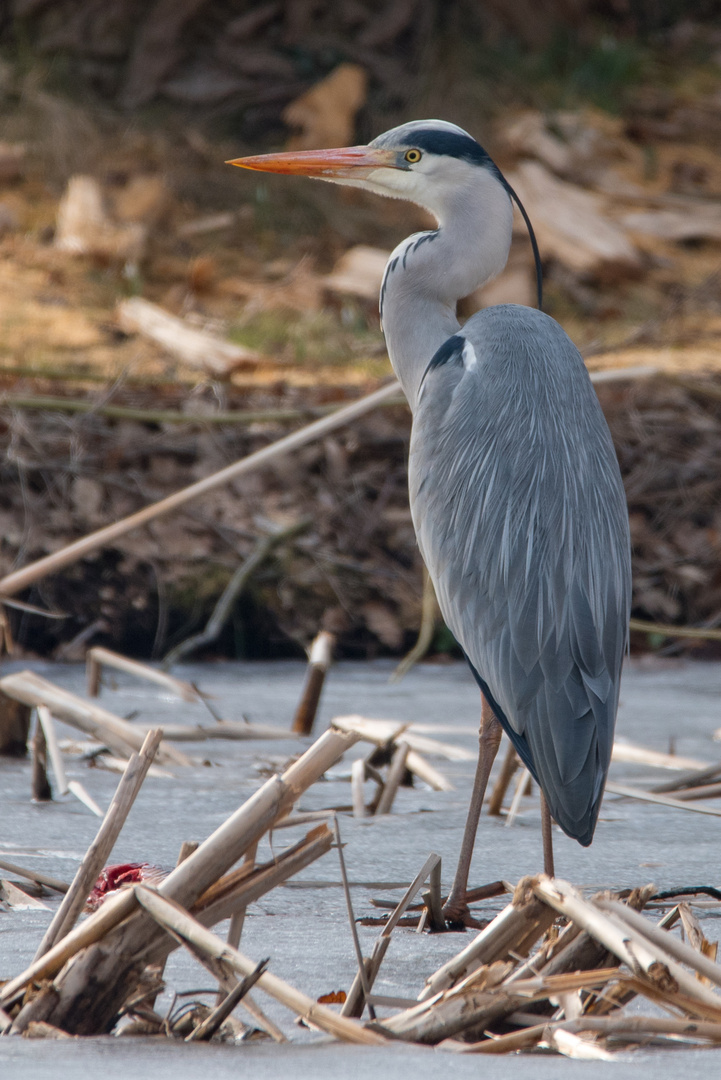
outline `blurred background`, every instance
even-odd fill
[[[719,657],[721,639],[721,3],[708,0],[131,0],[8,0],[0,5],[0,423],[2,451],[0,574],[11,571],[214,471],[335,407],[381,385],[390,373],[377,317],[377,293],[387,253],[409,232],[429,223],[417,208],[293,178],[246,174],[223,163],[244,153],[360,143],[402,121],[434,115],[461,124],[483,143],[520,193],[536,228],[544,262],[547,311],[564,325],[593,370],[627,373],[598,386],[626,483],[634,546],[634,650]],[[28,611],[7,611],[14,654],[80,660],[89,645],[105,644],[136,656],[160,658],[203,627],[240,566],[248,569],[213,641],[199,656],[297,657],[321,627],[334,632],[341,656],[402,655],[415,643],[422,622],[423,574],[405,489],[410,415],[401,404],[376,411],[274,465],[229,484],[35,585],[22,598],[68,616],[51,622]],[[462,315],[498,302],[533,303],[533,268],[529,243],[520,224],[505,274],[461,305]],[[452,655],[455,644],[426,600],[429,655]],[[671,637],[669,626],[696,628],[690,637]]]

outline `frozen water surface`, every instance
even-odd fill
[[[290,1013],[258,993],[264,1007],[293,1040],[293,1044],[181,1045],[164,1041],[103,1038],[60,1042],[0,1039],[0,1072],[4,1078],[153,1076],[154,1080],[182,1080],[211,1069],[216,1080],[238,1075],[347,1078],[386,1077],[406,1068],[419,1078],[435,1076],[440,1064],[454,1075],[536,1080],[576,1076],[661,1077],[689,1068],[699,1079],[721,1075],[721,1051],[666,1050],[623,1054],[615,1063],[578,1062],[540,1055],[494,1059],[458,1056],[406,1046],[376,1049],[339,1046],[294,1026]],[[183,743],[182,748],[199,762],[196,768],[175,770],[177,779],[147,778],[115,848],[111,861],[145,861],[172,868],[183,840],[203,840],[259,786],[267,769],[278,769],[304,743],[289,741]],[[721,883],[721,819],[607,796],[593,846],[586,850],[556,832],[556,873],[582,886],[631,886],[653,881],[660,887]],[[348,986],[356,969],[336,853],[332,852],[249,908],[241,949],[252,958],[271,957],[271,970],[313,997]],[[449,885],[458,852],[474,765],[437,759],[433,761],[457,786],[453,793],[401,788],[390,817],[357,821],[342,813],[340,820],[356,915],[375,914],[371,897],[397,899],[432,850],[443,856],[443,886]],[[401,684],[388,684],[391,663],[337,664],[328,678],[316,727],[321,732],[332,716],[354,713],[420,724],[427,734],[476,751],[479,692],[463,664],[419,666]],[[721,724],[721,664],[631,662],[624,672],[617,734],[654,749],[714,761],[721,755],[711,736]],[[70,881],[99,821],[71,797],[37,807],[29,801],[30,764],[0,758],[0,856]],[[216,696],[214,707],[228,720],[247,719],[287,729],[302,685],[304,666],[296,662],[190,665],[175,672]],[[512,882],[541,868],[538,802],[528,798],[512,829],[499,820],[482,818],[471,885],[501,877]],[[429,974],[470,939],[456,934],[429,936],[398,927],[375,987],[378,993],[415,997]],[[181,703],[153,685],[112,674],[115,688],[104,688],[101,703],[121,716],[138,710],[140,720],[156,723],[205,722],[203,707]],[[0,912],[0,979],[14,976],[30,961],[52,912]],[[349,761],[368,750],[359,743],[325,780],[304,794],[299,809],[321,809],[350,803]],[[67,777],[80,780],[103,808],[109,803],[119,778],[76,757],[66,757]],[[180,948],[171,957],[165,974],[171,990],[209,987],[211,978]],[[69,689],[83,693],[84,673],[80,666],[33,663],[33,669]],[[642,766],[613,764],[611,775],[616,782],[649,784],[669,775]],[[719,937],[717,917],[701,907],[697,911],[711,940]],[[275,852],[299,838],[300,829],[275,833]],[[359,927],[363,950],[368,953],[379,928]],[[81,739],[80,733],[59,724],[60,738]],[[504,905],[501,898],[485,904],[489,915]]]

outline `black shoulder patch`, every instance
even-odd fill
[[[424,372],[419,388],[419,394],[427,375],[431,370],[442,366],[449,363],[454,363],[463,364],[463,351],[466,343],[466,339],[459,335],[451,335],[439,348],[429,362]]]

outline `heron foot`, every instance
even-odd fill
[[[450,896],[442,910],[442,915],[448,931],[463,931],[467,928],[482,929],[487,925],[489,920],[480,920],[474,917],[465,899],[455,900]]]

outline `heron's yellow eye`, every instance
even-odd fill
[[[406,161],[410,163],[416,163],[421,160],[422,155],[420,150],[416,149],[409,149],[404,156]]]

